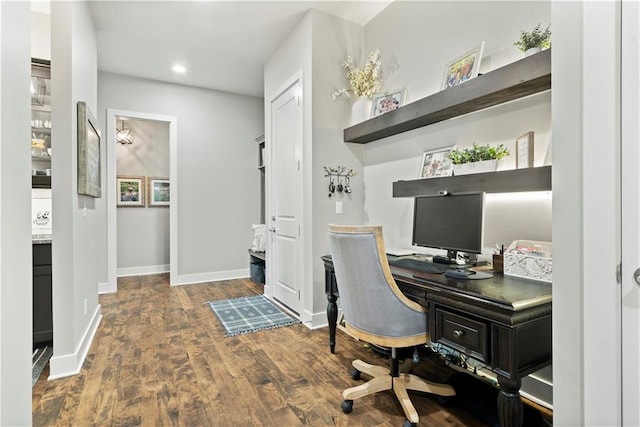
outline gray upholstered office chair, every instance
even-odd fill
[[[429,337],[427,331],[427,310],[403,295],[392,277],[385,252],[381,226],[343,226],[329,225],[329,243],[347,331],[356,338],[377,345],[391,348],[391,364],[390,371],[380,366],[371,365],[359,360],[352,361],[353,368],[352,377],[357,380],[361,372],[374,377],[364,384],[344,390],[342,409],[345,413],[351,412],[354,400],[383,390],[393,390],[399,401],[407,418],[405,425],[416,425],[419,419],[418,415],[408,396],[407,390],[416,390],[447,397],[456,395],[454,389],[448,385],[433,383],[413,375],[400,373],[396,349],[428,343]]]

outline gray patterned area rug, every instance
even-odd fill
[[[226,331],[226,336],[234,336],[251,333],[263,330],[278,328],[293,325],[301,322],[282,311],[263,295],[254,296],[212,301],[206,302],[210,307],[224,326]]]

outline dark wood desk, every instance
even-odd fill
[[[551,284],[496,274],[493,278],[480,280],[459,280],[448,278],[441,274],[420,273],[391,266],[391,271],[399,287],[408,297],[429,309],[428,326],[432,341],[446,345],[485,363],[497,374],[500,387],[498,398],[498,413],[501,426],[522,426],[522,403],[520,396],[521,378],[550,364],[552,353],[552,319]],[[337,311],[338,285],[335,278],[331,256],[322,256],[325,267],[325,287],[329,303],[327,309],[330,338],[330,350],[334,354]]]

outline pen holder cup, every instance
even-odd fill
[[[501,254],[493,254],[493,268],[494,272],[501,273],[503,273],[503,255]]]

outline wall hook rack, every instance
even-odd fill
[[[328,190],[329,190],[328,196],[331,197],[335,192],[342,193],[352,193],[352,189],[350,183],[350,179],[358,173],[352,169],[347,170],[347,168],[343,166],[331,167],[324,166],[325,174],[324,176],[329,178]]]

